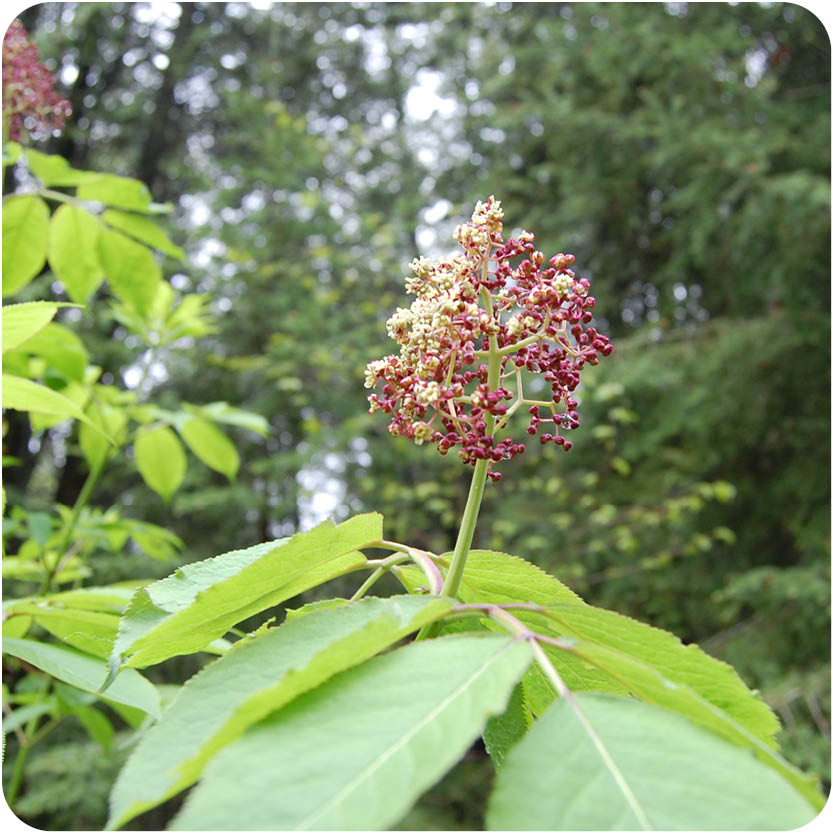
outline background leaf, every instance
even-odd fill
[[[175,433],[165,425],[142,429],[138,432],[134,445],[136,464],[145,482],[165,500],[169,501],[181,484],[184,478],[187,464],[185,454]]]
[[[114,294],[124,301],[134,306],[140,314],[145,314],[152,306],[162,274],[152,252],[145,246],[136,242],[120,232],[108,229],[101,231],[99,239],[99,253],[104,271]]]
[[[107,675],[107,663],[101,660],[71,648],[23,639],[3,637],[3,652],[31,664],[55,678],[88,692],[97,693]],[[159,696],[152,684],[133,669],[124,669],[117,676],[102,699],[110,700],[140,709],[155,718],[160,716]]]
[[[31,195],[9,197],[3,200],[2,213],[2,291],[3,297],[15,294],[33,279],[42,269],[46,260],[47,237],[49,222],[49,210],[47,204],[39,197]]]
[[[70,204],[62,204],[55,211],[49,225],[48,256],[50,267],[63,284],[70,299],[85,304],[104,279],[104,273],[98,251],[101,223],[86,210]]]
[[[209,467],[225,475],[229,480],[233,480],[239,467],[239,455],[234,446],[224,433],[207,421],[196,417],[189,417],[182,422],[180,433],[186,444],[195,455]]]
[[[25,303],[2,306],[2,350],[3,354],[20,345],[33,336],[50,322],[61,304],[52,302],[37,301]]]

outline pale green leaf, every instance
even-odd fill
[[[33,279],[42,269],[46,260],[47,240],[49,221],[49,210],[47,205],[40,197],[31,195],[9,197],[3,200],[2,213],[2,293],[3,297],[15,294]]]
[[[83,180],[98,176],[96,174],[71,168],[69,162],[59,155],[43,153],[28,147],[25,154],[30,171],[42,181],[44,185],[65,187],[79,185]]]
[[[79,443],[83,454],[90,468],[102,465],[112,448],[112,444],[105,441],[101,432],[106,433],[118,448],[125,441],[125,431],[128,420],[126,413],[123,409],[95,401],[88,406],[86,413],[90,422],[94,424],[96,428],[90,427],[86,424],[82,424],[79,430]]]
[[[236,475],[239,465],[239,455],[235,447],[222,431],[210,423],[202,419],[189,416],[181,424],[180,433],[186,444],[195,455],[204,463],[211,468],[225,475],[229,480],[233,480]]]
[[[47,367],[60,373],[69,381],[83,383],[89,356],[81,340],[73,331],[58,323],[53,322],[48,324],[28,339],[18,348],[18,352],[27,355],[41,357],[46,363]]]
[[[161,271],[150,249],[117,231],[111,230],[101,230],[99,242],[99,253],[104,272],[113,292],[119,299],[133,307],[139,313],[146,313],[153,304],[162,275]]]
[[[64,304],[41,301],[31,302],[2,306],[2,350],[3,354],[27,341],[50,322],[57,311]]]
[[[818,790],[817,779],[798,770],[778,755],[769,743],[739,723],[728,713],[711,702],[697,690],[683,683],[674,682],[670,674],[666,676],[644,661],[604,646],[576,640],[568,640],[563,649],[548,646],[547,653],[555,660],[561,650],[567,651],[579,659],[594,665],[622,683],[636,697],[679,714],[691,721],[721,736],[735,745],[751,750],[760,761],[782,775],[810,802],[822,807],[823,801]]]
[[[367,560],[358,550],[382,539],[382,516],[373,513],[353,517],[337,526],[326,522],[305,533],[299,533],[289,539],[265,543],[183,566],[177,572],[138,591],[123,617],[114,649],[113,664],[121,658],[132,666],[141,667],[160,662],[172,656],[198,651],[239,622],[323,582],[360,567]]]
[[[108,674],[107,662],[71,648],[28,640],[3,637],[3,652],[31,664],[55,678],[88,692],[97,693]],[[157,719],[160,715],[159,695],[152,684],[133,669],[121,670],[108,689],[105,700],[110,700],[140,709]]]
[[[562,699],[555,703],[509,753],[505,766],[499,771],[488,809],[487,824],[493,830],[790,830],[804,825],[817,813],[788,782],[744,751],[677,715],[631,699],[579,693],[572,702]]]
[[[267,420],[260,415],[252,412],[232,407],[224,402],[215,402],[204,405],[198,406],[185,405],[186,409],[196,414],[201,415],[210,420],[245,428],[267,436],[269,432],[269,425]]]
[[[501,635],[468,634],[412,643],[342,673],[278,711],[216,756],[171,825],[172,829],[293,830],[383,829],[398,820],[424,790],[437,781],[466,751],[491,715],[503,711],[513,688],[530,661],[530,645]]]
[[[111,206],[148,213],[151,207],[151,195],[146,185],[138,180],[111,174],[99,174],[87,178],[79,185],[76,194],[79,199],[101,202]]]
[[[85,303],[103,281],[104,273],[98,251],[101,228],[100,223],[87,211],[72,204],[62,204],[55,212],[49,225],[48,259],[53,272],[62,282],[70,298],[80,303]]]
[[[763,700],[753,694],[746,686],[731,666],[706,654],[695,644],[684,645],[675,635],[612,611],[587,605],[563,604],[548,607],[549,626],[557,633],[586,642],[607,646],[647,664],[673,682],[688,686],[701,697],[727,713],[731,718],[750,732],[775,747],[773,737],[780,729],[778,720]]]
[[[67,608],[55,603],[52,599],[35,601],[14,605],[15,615],[30,615],[36,623],[55,636],[86,653],[105,658],[109,657],[118,627],[119,617],[111,613]]]
[[[35,412],[53,415],[62,419],[74,418],[91,425],[94,429],[99,430],[86,416],[80,406],[67,397],[52,390],[29,380],[7,374],[2,374],[2,407],[14,410]]]
[[[134,443],[135,460],[140,473],[147,485],[159,494],[165,501],[169,501],[181,484],[186,472],[186,457],[181,445],[174,432],[165,425],[148,428],[142,428],[138,433]]]
[[[179,259],[185,259],[185,252],[179,247],[172,243],[163,230],[152,220],[147,217],[113,209],[103,211],[102,220],[112,227],[124,232],[139,241],[160,251]]]
[[[363,662],[451,609],[452,601],[434,597],[403,596],[384,599],[368,598],[337,609],[320,609],[276,628],[237,642],[228,653],[187,682],[160,721],[145,734],[121,772],[111,795],[111,826],[117,827],[195,782],[208,761],[221,748],[240,736],[249,726],[340,671]]]

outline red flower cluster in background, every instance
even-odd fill
[[[38,61],[38,47],[29,41],[26,29],[15,19],[4,36],[2,56],[3,118],[8,121],[8,139],[18,140],[24,130],[39,139],[38,134],[49,135],[52,131],[60,129],[71,112],[68,100],[53,90],[55,78],[48,68]]]
[[[477,203],[471,222],[458,227],[454,235],[464,252],[433,264],[422,257],[411,265],[416,276],[408,279],[407,290],[418,297],[408,309],[401,308],[388,320],[388,333],[400,343],[400,353],[371,363],[366,371],[366,386],[371,388],[384,381],[382,395],[370,394],[371,410],[392,414],[389,432],[408,436],[418,443],[435,442],[442,454],[459,445],[461,460],[472,465],[482,458],[490,461],[490,467],[526,450],[509,436],[497,442],[496,436],[522,404],[530,405],[528,434],[537,434],[541,423],[552,423],[553,433],[540,434],[541,443],[554,442],[567,451],[573,446],[562,434],[579,426],[575,392],[582,368],[613,352],[609,339],[589,325],[595,303],[587,278],[575,279],[573,255],[557,254],[545,264],[544,254],[534,248],[534,237],[529,231],[503,242],[503,211],[492,196],[484,203]],[[526,398],[523,391],[524,373],[541,374],[551,390],[546,401]],[[489,356],[500,365],[499,382],[489,389]],[[491,479],[500,479],[500,474],[489,471]],[[511,262],[524,257],[514,268]]]

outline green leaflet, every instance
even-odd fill
[[[487,817],[488,829],[537,830],[784,830],[798,828],[812,819],[816,812],[789,783],[748,754],[677,715],[631,699],[579,693],[572,703],[563,699],[555,703],[512,750],[498,774]]]
[[[180,433],[186,444],[195,455],[204,463],[211,468],[223,474],[231,481],[235,478],[239,465],[239,456],[235,447],[222,431],[207,421],[197,417],[187,416],[181,421]]]
[[[71,330],[58,323],[53,322],[48,324],[28,339],[19,349],[20,354],[37,356],[44,359],[48,368],[59,372],[69,381],[83,383],[89,356],[80,338]]]
[[[186,472],[187,461],[181,444],[175,433],[169,427],[157,425],[140,429],[134,443],[136,463],[142,479],[168,503],[181,484]]]
[[[116,614],[87,610],[78,610],[51,605],[47,602],[40,601],[14,605],[14,615],[28,615],[38,624],[58,638],[87,653],[106,659],[111,653],[113,641],[116,635],[119,619]]]
[[[133,306],[139,314],[146,314],[152,306],[159,285],[162,280],[162,273],[150,249],[118,231],[107,229],[100,230],[98,253],[106,276],[113,292],[119,299]]]
[[[145,667],[176,655],[195,652],[222,635],[236,623],[310,588],[361,566],[367,559],[357,551],[382,539],[382,515],[372,513],[356,516],[337,526],[328,521],[308,532],[186,565],[172,575],[139,590],[132,600],[121,622],[111,662],[115,669],[121,661],[133,667]]]
[[[819,792],[816,778],[805,774],[780,757],[770,744],[742,725],[728,713],[711,702],[697,689],[675,681],[646,662],[624,653],[597,644],[570,640],[570,653],[602,669],[619,681],[630,691],[639,698],[680,714],[690,721],[710,730],[736,745],[752,750],[760,761],[781,774],[809,801],[820,809],[825,801]],[[547,652],[551,657],[562,649],[547,647]]]
[[[143,243],[178,259],[185,260],[185,252],[179,247],[174,245],[162,229],[147,217],[114,209],[107,209],[101,214],[101,219],[110,226],[120,230]]]
[[[87,177],[79,184],[76,193],[79,199],[103,202],[108,205],[135,211],[148,213],[151,208],[151,195],[146,185],[138,180],[111,174],[96,173]]]
[[[101,284],[105,275],[98,254],[98,248],[101,226],[98,220],[87,211],[72,204],[61,204],[53,214],[49,227],[48,258],[53,272],[62,282],[70,298],[80,303],[85,303]]]
[[[47,204],[40,197],[32,195],[11,196],[3,200],[2,215],[2,293],[3,297],[15,294],[33,279],[42,269],[46,260],[47,236],[49,224],[49,210]]]
[[[484,729],[483,738],[486,748],[496,769],[502,766],[510,749],[522,738],[532,721],[530,714],[524,703],[523,684],[519,683],[515,686],[506,709],[501,715],[497,715],[489,719]]]
[[[555,632],[587,642],[606,646],[648,664],[670,681],[690,687],[701,697],[724,711],[747,731],[774,747],[773,737],[780,729],[777,718],[764,701],[754,696],[731,666],[706,654],[696,644],[684,645],[672,634],[612,611],[587,605],[549,605],[549,625]]]
[[[229,652],[187,682],[160,721],[146,733],[126,763],[111,793],[110,827],[120,827],[132,817],[156,805],[193,783],[216,752],[242,734],[249,726],[340,671],[363,662],[449,610],[453,604],[449,599],[419,596],[402,596],[385,599],[367,598],[340,608],[315,610],[265,633],[238,641]]]
[[[3,373],[2,378],[2,407],[22,411],[27,411],[59,417],[63,419],[77,419],[89,425],[106,436],[100,428],[90,421],[79,405],[67,397],[49,388],[18,376]]]
[[[107,662],[71,648],[23,639],[19,639],[3,636],[3,652],[29,663],[56,678],[85,691],[97,693],[107,675]],[[133,669],[123,669],[112,682],[104,699],[140,709],[155,718],[160,716],[159,696],[154,686]]]
[[[488,715],[503,712],[511,692],[531,659],[529,644],[496,634],[467,634],[413,643],[342,673],[286,706],[216,756],[172,823],[172,829],[292,830],[383,829],[401,817],[416,799],[462,756],[483,728]]]
[[[54,302],[37,301],[24,303],[2,306],[2,350],[3,354],[19,346],[33,336],[50,322],[59,308],[68,305]]]

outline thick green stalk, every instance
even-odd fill
[[[490,461],[480,458],[475,465],[467,500],[460,526],[454,552],[441,595],[454,596],[458,592],[471,546],[482,500]],[[499,386],[501,363],[501,358],[496,336],[492,334],[489,339],[487,386],[491,392]],[[417,636],[418,640],[434,636],[439,629],[439,622],[434,622],[422,629]],[[493,308],[488,290],[483,287],[482,292],[485,307],[491,319],[493,316]],[[493,436],[495,417],[488,412],[485,417],[487,435]]]

